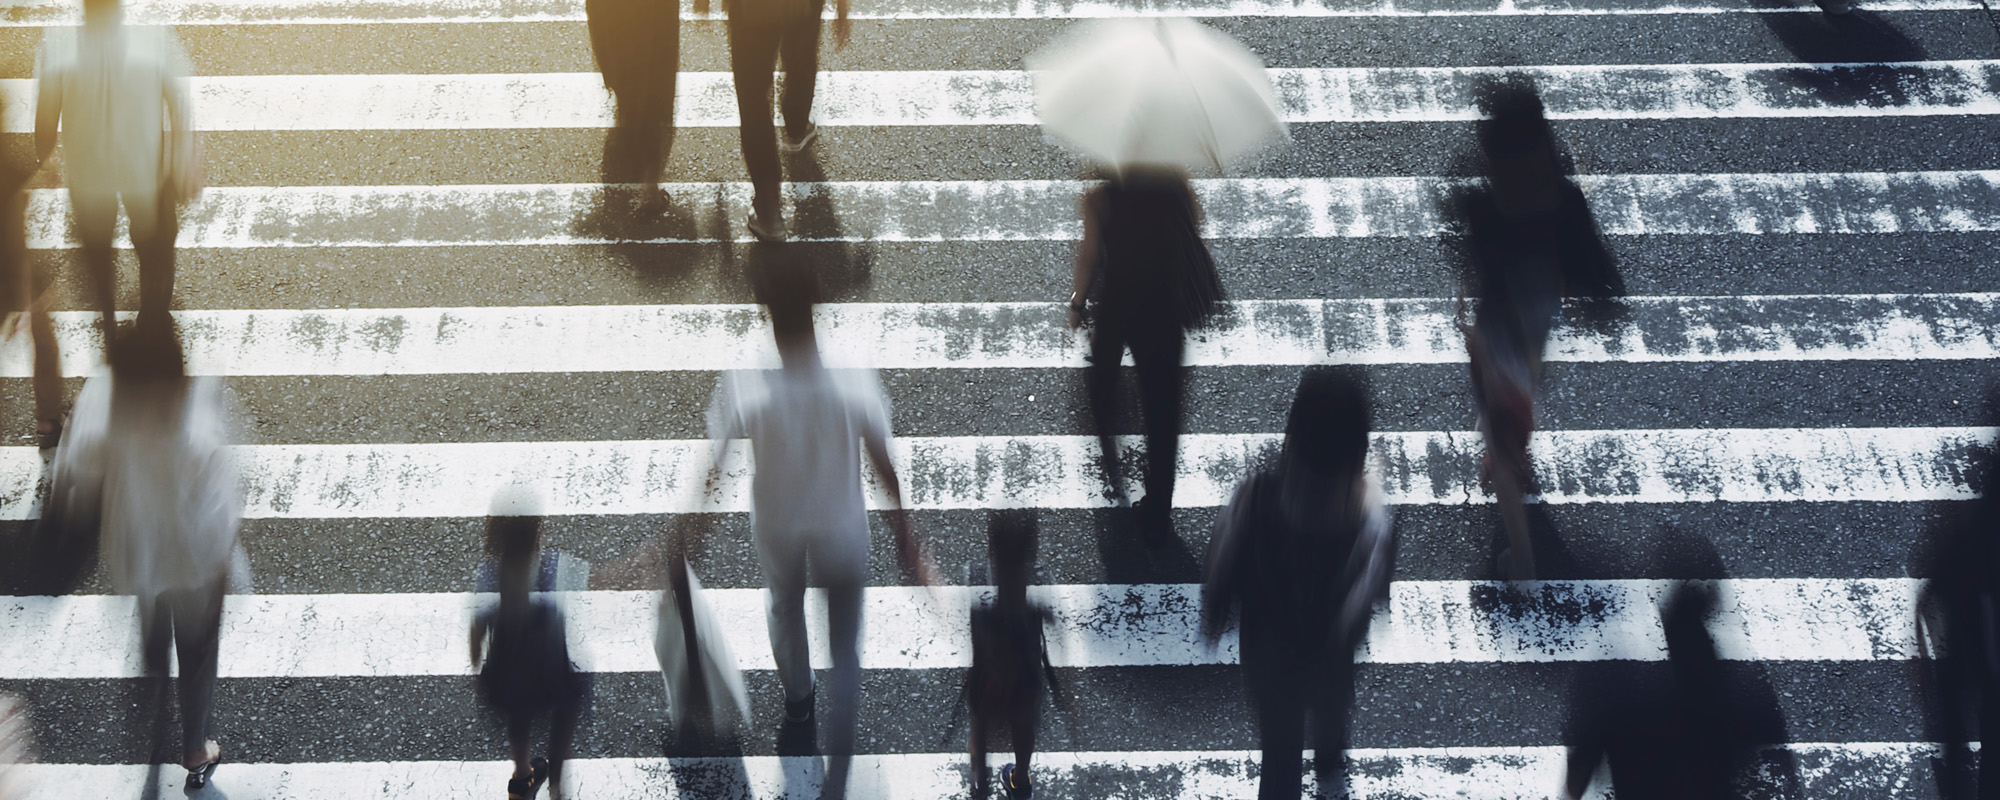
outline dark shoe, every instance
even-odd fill
[[[816,688],[806,696],[808,697],[796,701],[788,699],[785,702],[785,716],[784,721],[788,724],[795,724],[807,722],[815,716],[816,694]]]
[[[531,775],[525,778],[511,778],[508,783],[508,800],[530,800],[537,796],[548,776],[548,762],[542,758],[536,758],[531,761]]]
[[[56,448],[60,444],[61,438],[67,419],[67,412],[63,415],[53,418],[38,419],[36,426],[36,437],[39,448],[44,450]]]
[[[1171,509],[1154,502],[1153,498],[1147,496],[1133,506],[1141,540],[1147,547],[1159,547],[1170,544],[1177,540],[1170,514]]]
[[[776,212],[766,215],[753,212],[748,221],[747,226],[752,234],[760,241],[769,242],[783,242],[789,237],[785,221],[781,213]]]
[[[215,758],[204,764],[188,768],[188,773],[185,783],[185,790],[197,790],[206,787],[220,764],[221,758],[219,753]]]
[[[1001,784],[1008,800],[1032,800],[1033,794],[1032,786],[1028,782],[1028,778],[1024,771],[1018,771],[1013,763],[1006,763],[1001,770]]]
[[[817,123],[809,121],[806,133],[797,139],[793,139],[788,130],[780,137],[780,148],[787,153],[796,153],[811,147],[816,141],[819,130]]]

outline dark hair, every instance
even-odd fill
[[[817,274],[813,267],[794,247],[784,244],[761,244],[753,248],[747,269],[753,294],[757,302],[765,306],[772,322],[774,337],[782,341],[808,334],[812,331],[812,307],[820,298],[820,287]]]
[[[187,378],[185,356],[176,325],[170,316],[143,316],[134,323],[121,324],[112,339],[107,358],[113,377],[129,383]]]
[[[1478,126],[1480,143],[1489,156],[1512,156],[1522,154],[1551,141],[1552,133],[1546,118],[1546,109],[1535,86],[1525,78],[1514,77],[1480,87],[1478,103],[1483,117]]]
[[[489,516],[487,522],[486,534],[488,549],[498,556],[503,570],[532,558],[539,544],[541,521],[540,516]]]
[[[994,567],[996,584],[1002,580],[1023,582],[1038,552],[1038,518],[1034,509],[1005,509],[988,512],[989,558]]]
[[[1369,435],[1370,403],[1365,383],[1351,370],[1317,365],[1303,371],[1287,420],[1284,448],[1286,462],[1329,473],[1358,472],[1364,467]]]

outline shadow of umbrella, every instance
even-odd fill
[[[1929,92],[1928,80],[1914,69],[1869,62],[1913,62],[1927,59],[1925,50],[1880,16],[1860,8],[1842,16],[1781,11],[1795,7],[1777,0],[1753,0],[1754,7],[1771,11],[1755,15],[1799,62],[1837,66],[1791,70],[1781,73],[1783,86],[1773,88],[1777,91],[1807,92],[1821,101],[1838,106],[1875,108],[1897,105]]]

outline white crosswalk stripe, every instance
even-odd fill
[[[750,199],[749,184],[667,184],[689,220],[634,237],[587,230],[580,221],[605,207],[603,186],[585,184],[321,187],[216,187],[186,213],[179,241],[185,248],[258,248],[567,245],[633,241],[670,242],[750,241],[740,224],[718,229],[709,221],[745,219]],[[1909,173],[1600,175],[1579,178],[1607,235],[1642,235],[1966,233],[2000,231],[2000,171],[1938,171]],[[1066,241],[1082,237],[1076,208],[1085,186],[1075,181],[913,181],[793,184],[791,199],[807,195],[833,204],[837,219],[803,218],[798,238],[809,241]],[[1430,237],[1453,231],[1443,205],[1463,180],[1428,178],[1251,178],[1198,180],[1209,237],[1235,239]],[[29,247],[40,249],[72,247],[66,195],[58,190],[35,190],[29,202]]]
[[[1887,64],[1713,64],[1436,68],[1273,69],[1271,77],[1287,120],[1294,123],[1435,122],[1477,120],[1476,92],[1480,83],[1514,73],[1529,75],[1548,95],[1554,119],[1669,119],[1969,115],[2000,115],[2000,61],[1954,61]],[[248,131],[604,128],[613,120],[601,77],[593,73],[560,74],[217,76],[193,80],[194,111],[204,130]],[[832,71],[817,87],[816,122],[826,126],[977,126],[1037,124],[1032,78],[1026,71]],[[733,127],[739,122],[729,73],[689,72],[679,76],[677,124],[683,127]],[[1925,90],[1891,107],[1795,91],[1800,81],[1866,80],[1872,76],[1920,84]],[[33,80],[0,80],[0,128],[12,133],[33,131]]]
[[[1313,364],[1357,364],[1427,407],[1380,409],[1369,461],[1399,513],[1406,560],[1359,653],[1368,716],[1349,755],[1357,798],[1555,798],[1565,777],[1563,686],[1583,669],[1663,669],[1662,605],[1686,576],[1713,583],[1717,653],[1740,684],[1765,683],[1791,725],[1753,779],[1778,795],[1779,763],[1796,767],[1796,796],[1935,797],[1937,751],[1907,684],[1939,646],[1919,624],[1925,575],[1894,561],[1991,480],[1975,466],[1997,434],[1957,406],[1875,408],[1879,377],[1919,373],[1972,392],[2000,357],[2000,296],[1975,272],[2000,225],[2000,166],[1954,143],[2000,111],[2000,62],[1944,30],[1982,12],[1972,0],[1865,1],[1872,46],[1813,52],[1817,7],[1656,0],[858,0],[854,16],[915,45],[862,71],[828,59],[814,110],[828,141],[866,152],[869,137],[939,137],[1036,126],[1032,75],[1007,63],[926,50],[930,30],[1015,44],[1093,17],[1195,16],[1257,36],[1462,26],[1601,25],[1608,38],[1698,24],[1740,27],[1786,46],[1738,63],[1685,63],[1624,43],[1497,68],[1486,55],[1385,57],[1397,33],[1318,64],[1275,54],[1272,76],[1286,119],[1322,135],[1470,127],[1480,84],[1507,73],[1533,78],[1570,149],[1621,148],[1648,155],[1576,178],[1613,246],[1637,295],[1564,316],[1546,357],[1566,394],[1587,399],[1535,434],[1536,508],[1589,573],[1534,583],[1493,583],[1485,564],[1456,562],[1490,536],[1482,436],[1461,418],[1465,353],[1447,275],[1465,169],[1392,163],[1329,170],[1316,153],[1288,154],[1257,171],[1197,179],[1208,236],[1275,262],[1187,347],[1209,432],[1183,437],[1176,496],[1187,554],[1125,552],[1084,413],[1019,423],[953,395],[889,398],[924,422],[893,449],[920,531],[944,552],[980,554],[985,510],[1039,508],[1053,530],[1100,526],[1102,541],[1044,541],[1052,665],[1092,699],[1048,713],[1034,771],[1039,797],[1218,798],[1252,795],[1260,769],[1230,630],[1212,647],[1201,637],[1199,569],[1210,521],[1247,471],[1275,456],[1283,420],[1247,414],[1243,387]],[[740,441],[727,450],[723,488],[701,494],[714,445],[681,432],[547,433],[537,418],[503,431],[423,428],[415,441],[347,438],[373,421],[327,427],[310,398],[375,382],[429,402],[528,415],[508,381],[667,385],[687,397],[565,396],[547,402],[648,410],[705,399],[714,371],[775,365],[768,326],[735,274],[606,277],[587,261],[608,245],[658,244],[662,262],[742,250],[750,191],[738,174],[669,173],[673,209],[657,223],[612,226],[607,189],[569,172],[382,166],[360,178],[302,177],[285,168],[438,134],[583,141],[613,121],[602,78],[590,72],[582,0],[133,0],[129,18],[252,41],[284,26],[389,44],[504,32],[578,51],[477,60],[447,50],[405,74],[312,54],[242,59],[191,82],[213,160],[258,163],[185,210],[183,275],[234,294],[180,297],[190,368],[298,405],[262,409],[263,443],[241,444],[250,561],[279,588],[229,598],[223,621],[220,789],[235,798],[494,797],[507,770],[496,741],[475,741],[465,630],[475,607],[468,542],[498,485],[527,479],[541,487],[563,544],[615,563],[670,515],[705,514],[740,529],[752,467]],[[988,264],[992,252],[1067,252],[1085,182],[1050,171],[957,173],[943,150],[931,172],[842,167],[786,188],[794,232],[806,242],[896,243],[949,269],[1010,270],[1022,291],[855,288],[816,312],[827,361],[930,387],[998,379],[1063,396],[1088,351],[1058,305],[1067,264]],[[608,692],[568,781],[576,798],[811,797],[817,762],[772,754],[767,727],[777,689],[753,552],[732,539],[695,561],[757,704],[743,759],[661,755],[654,594],[616,577],[561,595],[576,661]],[[25,770],[33,800],[130,797],[147,779],[143,753],[106,732],[139,665],[133,598],[109,594],[99,575],[62,597],[0,587],[0,689],[30,697],[48,762]],[[849,796],[928,800],[969,792],[957,681],[972,657],[966,615],[987,587],[871,585],[866,594],[864,743]],[[453,286],[545,280],[543,290],[435,301],[320,266],[376,260],[422,286],[438,247],[479,262]],[[1784,161],[1675,165],[1673,156],[1789,129],[1856,140]],[[40,514],[47,462],[31,447],[0,447],[0,526],[28,526]],[[693,70],[680,75],[679,126],[726,130],[738,119],[730,74]],[[64,190],[30,192],[27,243],[41,263],[74,246]],[[1615,562],[1678,535],[1708,541],[1721,563],[1693,576]],[[1754,423],[1673,408],[1643,422],[1614,409],[1697,391],[1762,406]],[[101,368],[95,313],[56,314],[65,374]],[[0,16],[15,42],[77,19],[70,0],[22,0]],[[1839,252],[1866,243],[1872,261],[1786,275],[1741,253]],[[0,133],[32,131],[35,82],[0,74]],[[1940,131],[1934,159],[1894,163],[1923,144],[1859,141],[1872,123]],[[1964,253],[1963,276],[1912,269],[1895,242]],[[0,371],[24,406],[31,349],[21,335],[0,344]],[[265,269],[315,271],[304,294],[268,303],[255,286]],[[1287,283],[1286,269],[1341,288],[1363,270],[1391,288],[1320,296]],[[814,666],[829,667],[822,589],[808,597]],[[692,37],[719,36],[721,16],[680,2]],[[1712,366],[1735,381],[1769,372],[1770,386],[1696,382]],[[1603,143],[1571,133],[1630,124],[1632,139]],[[564,282],[640,286],[576,300]],[[1786,392],[1849,392],[1852,402],[1794,403]],[[187,276],[226,260],[243,274]],[[1612,372],[1636,385],[1577,385]],[[1865,39],[1851,20],[1826,29]]]
[[[398,375],[700,371],[776,367],[776,352],[758,306],[709,304],[674,306],[599,306],[177,311],[192,373],[234,376]],[[2000,294],[1964,293],[1925,295],[1827,295],[1622,298],[1620,321],[1608,335],[1583,327],[1560,328],[1552,338],[1546,361],[1581,363],[1992,359],[2000,356]],[[1087,337],[1064,329],[1064,308],[1056,303],[936,303],[833,303],[817,309],[823,357],[832,365],[901,369],[1078,369],[1086,364]],[[1186,361],[1189,366],[1463,363],[1466,359],[1453,300],[1413,299],[1244,301],[1229,304],[1217,326],[1192,336]],[[67,311],[55,317],[67,374],[86,374],[100,362],[96,314]],[[27,377],[33,367],[29,343],[17,338],[0,351],[0,377]]]
[[[1371,629],[1361,660],[1373,663],[1519,663],[1602,660],[1662,661],[1667,651],[1658,608],[1670,587],[1667,581],[1581,581],[1516,586],[1462,581],[1399,581]],[[460,647],[473,610],[492,597],[436,594],[243,596],[229,601],[223,648],[239,656],[223,666],[222,675],[233,679],[470,674]],[[1909,659],[1919,652],[1913,612],[1920,582],[1909,580],[1803,580],[1724,581],[1715,627],[1721,657],[1740,660],[1853,661]],[[1209,648],[1199,635],[1199,585],[1057,585],[1032,589],[1057,615],[1050,637],[1052,663],[1062,667],[1180,666],[1236,663],[1234,635]],[[138,677],[139,663],[129,644],[136,621],[130,597],[0,598],[0,653],[7,653],[0,679]],[[868,669],[962,669],[971,665],[971,635],[959,624],[983,589],[876,587],[866,597],[867,640],[861,658]],[[596,672],[648,672],[658,669],[652,638],[656,592],[563,592],[580,667]],[[775,670],[761,627],[765,601],[761,589],[713,589],[708,600],[744,669]],[[824,634],[824,602],[815,591],[810,604],[815,632]],[[821,669],[831,665],[820,635],[813,661]]]
[[[749,457],[741,440],[729,445],[721,470],[732,479],[712,497],[700,493],[713,445],[700,440],[351,445],[244,445],[235,449],[247,492],[244,513],[249,518],[411,518],[484,516],[494,490],[520,480],[546,487],[548,514],[644,514],[748,511]],[[1538,431],[1531,445],[1544,504],[1679,503],[1916,502],[1976,497],[1966,478],[1973,455],[1994,438],[1986,428],[1852,428]],[[912,509],[1105,508],[1116,504],[1094,481],[1101,474],[1097,440],[1086,436],[905,437],[894,442],[892,454],[905,478],[906,503]],[[1484,445],[1477,432],[1376,433],[1371,450],[1391,504],[1450,505],[1492,502],[1477,473]],[[1276,452],[1276,434],[1192,434],[1182,437],[1176,507],[1223,505],[1244,473]],[[0,519],[31,519],[43,465],[34,448],[0,448]],[[1128,459],[1140,440],[1127,436],[1120,441]],[[1143,496],[1135,482],[1126,489],[1133,499]]]

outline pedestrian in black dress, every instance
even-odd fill
[[[1929,574],[1933,577],[1925,591],[1942,614],[1943,651],[1936,662],[1940,704],[1939,717],[1945,767],[1941,796],[1947,800],[1964,800],[1971,797],[1994,800],[2000,796],[2000,770],[1987,771],[1988,755],[2000,748],[2000,492],[1990,488],[1947,531]],[[1989,449],[1983,474],[1994,476],[2000,461]],[[1976,737],[1981,745],[1974,757],[1965,746]]]
[[[1034,796],[1029,772],[1043,697],[1052,681],[1043,628],[1053,619],[1049,609],[1026,598],[1037,549],[1037,523],[1033,510],[994,511],[989,517],[989,557],[995,590],[995,598],[972,608],[970,619],[974,659],[966,677],[966,693],[970,714],[969,751],[976,793],[983,796],[987,789],[987,737],[992,728],[1004,724],[1011,735],[1016,760],[1001,768],[1001,788],[1008,800],[1029,800]]]
[[[1314,727],[1315,770],[1322,795],[1345,796],[1344,758],[1354,686],[1354,660],[1378,601],[1386,598],[1395,554],[1390,515],[1380,490],[1365,471],[1370,409],[1364,388],[1331,368],[1313,368],[1304,374],[1290,411],[1282,453],[1276,466],[1253,474],[1238,487],[1212,543],[1202,597],[1203,634],[1213,646],[1234,614],[1240,614],[1239,658],[1258,719],[1262,750],[1259,799],[1299,798],[1308,719]]]
[[[585,8],[593,55],[615,105],[614,124],[606,136],[602,171],[605,184],[639,184],[639,213],[650,216],[664,210],[666,198],[660,184],[674,138],[680,25],[680,8],[677,0],[586,0]]]
[[[1470,290],[1461,294],[1461,328],[1467,340],[1473,390],[1487,447],[1484,472],[1497,497],[1510,546],[1499,558],[1501,576],[1511,580],[1533,580],[1535,572],[1524,501],[1535,480],[1528,445],[1536,424],[1534,406],[1541,374],[1543,353],[1566,294],[1603,298],[1622,293],[1622,286],[1580,190],[1567,179],[1540,99],[1531,87],[1509,83],[1490,88],[1482,99],[1488,118],[1480,124],[1479,138],[1489,172],[1485,183],[1460,197],[1460,212],[1470,246]],[[1465,293],[1478,297],[1477,317],[1469,325],[1463,321]]]
[[[488,544],[498,556],[499,603],[478,613],[471,627],[470,653],[481,695],[502,716],[514,769],[508,784],[508,800],[533,799],[547,782],[552,798],[564,797],[561,774],[588,691],[587,681],[571,662],[563,613],[547,597],[537,596],[538,584],[546,584],[539,574],[552,571],[549,560],[541,557],[539,504],[528,491],[510,486],[498,495],[487,523]],[[529,758],[533,723],[546,715],[550,720],[549,758]]]
[[[1146,541],[1161,544],[1174,538],[1170,517],[1177,465],[1184,395],[1184,337],[1187,330],[1209,320],[1223,296],[1212,259],[1201,236],[1201,210],[1185,171],[1168,167],[1132,167],[1121,170],[1083,197],[1083,238],[1074,270],[1069,315],[1070,328],[1083,326],[1087,300],[1091,300],[1091,345],[1086,380],[1107,476],[1114,490],[1123,488],[1112,418],[1122,400],[1121,362],[1128,347],[1135,361],[1144,426],[1147,467],[1139,517]]]

